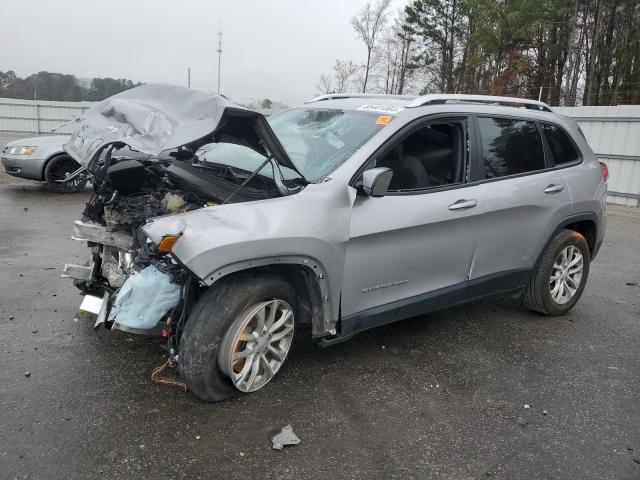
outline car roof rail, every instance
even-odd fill
[[[416,98],[415,96],[402,95],[388,94],[379,94],[357,93],[334,93],[330,94],[326,94],[315,97],[305,102],[305,103],[309,103],[327,100],[339,99],[358,98],[362,98],[399,99],[412,100]]]
[[[524,106],[527,109],[550,112],[553,110],[545,103],[540,101],[535,100],[501,96],[456,94],[427,94],[413,99],[407,103],[406,107],[411,108],[430,105],[443,104],[450,101],[459,102],[485,103],[502,104],[508,104],[512,105],[517,104]]]

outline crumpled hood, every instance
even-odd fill
[[[218,95],[209,95],[202,92],[179,86],[156,84],[146,84],[120,93],[102,101],[91,108],[79,120],[79,126],[64,147],[69,154],[90,171],[94,171],[99,154],[106,147],[115,143],[125,144],[135,150],[155,157],[164,151],[188,145],[208,137],[206,141],[235,143],[249,147],[264,155],[272,154],[281,165],[297,170],[262,114],[237,105]]]

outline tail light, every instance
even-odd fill
[[[605,162],[600,162],[601,169],[601,173],[604,180],[607,181],[609,177],[609,172],[608,167]]]

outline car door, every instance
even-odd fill
[[[470,295],[475,296],[500,290],[508,290],[522,285],[526,280],[544,246],[561,220],[569,215],[571,207],[571,195],[561,171],[554,169],[538,123],[527,119],[492,116],[477,116],[478,162],[479,182],[477,191],[478,211],[484,219],[478,230],[478,242],[470,272]]]
[[[368,167],[379,166],[388,153],[398,149],[400,143],[407,145],[406,141],[417,129],[446,124],[460,129],[459,151],[456,156],[462,164],[459,177],[445,186],[419,185],[415,188],[404,189],[392,182],[386,196],[377,198],[359,194],[353,206],[349,240],[346,253],[341,309],[344,333],[369,327],[411,315],[411,305],[417,305],[413,315],[429,309],[429,303],[452,302],[463,297],[469,269],[475,246],[477,230],[481,223],[478,214],[475,187],[467,185],[469,159],[474,131],[467,128],[468,122],[465,116],[435,120],[417,125],[410,131],[390,142],[369,161]],[[403,174],[399,168],[394,174],[401,178]],[[393,160],[387,166],[393,170]],[[443,153],[434,151],[432,157]]]

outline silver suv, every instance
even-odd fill
[[[95,193],[74,227],[74,239],[88,242],[92,255],[86,265],[66,265],[65,272],[85,294],[80,314],[96,316],[96,325],[136,333],[160,333],[168,339],[170,358],[191,391],[203,400],[216,401],[263,388],[283,366],[295,336],[306,326],[322,346],[343,341],[364,330],[478,298],[507,293],[520,298],[525,307],[547,315],[563,315],[577,303],[586,284],[590,263],[600,248],[605,230],[606,166],[599,163],[574,120],[554,114],[545,103],[513,98],[460,95],[392,96],[345,94],[325,95],[267,118],[223,99],[180,87],[144,85],[107,99],[87,112],[65,149],[92,174]],[[138,153],[134,159],[117,155],[125,145]]]

